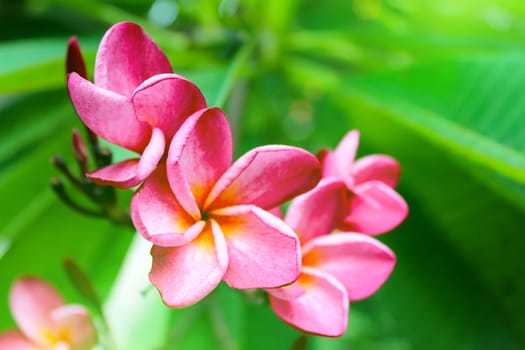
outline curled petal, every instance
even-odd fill
[[[301,296],[307,291],[303,288],[297,280],[291,284],[280,287],[274,288],[269,288],[265,289],[269,294],[279,299],[286,300],[292,300],[297,298]]]
[[[353,233],[338,233],[317,238],[306,245],[303,250],[303,262],[304,266],[314,267],[334,277],[345,286],[351,301],[367,298],[379,289],[390,275],[394,267],[396,260],[394,253],[386,246],[374,238],[365,235]]]
[[[310,153],[299,148],[275,145],[260,147],[248,152],[235,162],[218,181],[211,191],[205,203],[205,208],[215,209],[242,204],[252,204],[265,209],[271,209],[314,187],[320,181],[320,169],[318,160]]]
[[[162,132],[158,129],[154,129],[149,143],[145,149],[140,159],[133,159],[127,160],[104,167],[88,173],[87,175],[93,182],[104,185],[109,185],[125,189],[133,187],[144,181],[156,168],[164,153],[165,147],[165,140]]]
[[[40,350],[43,348],[33,345],[21,332],[12,330],[14,331],[8,331],[4,333],[0,334],[0,350]]]
[[[197,221],[200,217],[200,210],[208,193],[217,180],[231,164],[232,150],[232,144],[231,131],[227,120],[223,113],[216,107],[199,111],[190,117],[181,127],[172,140],[168,155],[167,164],[168,178],[173,191],[182,205]]]
[[[349,212],[349,202],[348,193],[345,183],[332,179],[323,180],[314,189],[295,198],[290,205],[286,217],[285,222],[295,231],[303,245],[312,239],[318,236],[330,233],[336,228]]]
[[[164,166],[160,166],[144,183],[134,194],[131,201],[131,215],[134,225],[142,236],[149,241],[161,246],[177,246],[190,242],[202,229],[195,232],[196,228],[193,230],[189,230],[194,222],[190,215],[182,208],[173,194],[166,178],[166,171]]]
[[[154,246],[151,252],[153,259],[152,267],[149,278],[159,291],[165,304],[171,307],[177,308],[189,306],[199,301],[211,292],[220,282],[228,266],[228,256],[226,244],[219,227],[214,221],[210,220],[211,222],[197,238],[185,246],[169,248]]]
[[[68,75],[68,86],[70,97],[79,116],[89,129],[98,135],[112,143],[141,154],[149,140],[151,132],[148,124],[137,120],[133,106],[129,98],[118,94],[95,85],[79,76],[76,72]]]
[[[24,277],[17,280],[12,287],[9,296],[10,309],[17,324],[22,333],[36,344],[44,346],[49,345],[51,340],[56,336],[54,327],[54,323],[50,316],[52,311],[60,307],[64,304],[62,298],[51,286],[39,279],[31,277]]]
[[[389,156],[377,154],[364,157],[357,160],[353,165],[352,172],[356,186],[365,182],[375,180],[382,182],[393,188],[396,186],[399,180],[401,169],[399,163],[393,158]]]
[[[270,294],[270,304],[275,313],[288,324],[302,331],[313,334],[332,337],[337,337],[342,335],[345,331],[347,326],[348,312],[348,297],[345,289],[336,279],[329,275],[315,269],[309,268],[303,268],[302,273],[298,281],[302,285],[306,292],[299,297],[292,300],[280,299]]]
[[[138,25],[127,22],[123,22],[114,25],[105,34],[99,46],[96,58],[94,80],[95,84],[106,89],[126,96],[130,96],[133,90],[137,87],[144,81],[153,75],[172,72],[171,66],[167,58],[162,51]]]
[[[301,263],[301,256],[299,242],[293,231],[282,221],[271,214],[257,207],[246,205],[227,208],[211,212],[210,216],[218,222],[226,239],[229,257],[229,266],[224,276],[224,281],[234,288],[244,289],[251,288],[269,288],[276,287],[291,283],[298,277]]]
[[[91,350],[96,343],[96,332],[93,323],[89,314],[85,308],[79,305],[66,305],[52,311],[51,316],[57,330],[61,334],[67,334],[67,342],[76,350]]]
[[[402,197],[393,189],[382,182],[378,181],[370,181],[358,186],[354,189],[355,195],[351,200],[351,206],[350,213],[345,219],[340,228],[345,230],[374,235],[382,234],[395,228],[405,219],[408,213],[408,206]]]
[[[206,107],[206,103],[204,97],[195,84],[180,76],[173,74],[160,74],[152,77],[141,84],[135,91],[132,96],[132,100],[135,110],[138,119],[147,123],[153,127],[161,129],[168,140],[170,140],[183,122],[187,118],[195,112]]]

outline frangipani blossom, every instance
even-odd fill
[[[349,212],[339,228],[343,230],[348,230],[373,235],[382,234],[395,228],[405,219],[408,213],[408,207],[405,201],[394,189],[399,179],[400,173],[400,167],[397,161],[390,156],[377,154],[366,156],[354,161],[359,141],[359,134],[358,130],[351,130],[342,140],[334,151],[327,149],[321,150],[318,155],[322,166],[323,178],[335,178],[344,182],[353,195]]]
[[[206,106],[205,99],[199,89],[190,81],[173,73],[169,61],[161,50],[139,26],[132,23],[124,22],[112,26],[102,39],[97,53],[94,74],[94,84],[75,72],[68,75],[68,88],[71,99],[78,114],[87,127],[96,134],[110,142],[139,154],[140,158],[129,159],[94,171],[87,175],[95,182],[125,188],[136,186],[149,176],[165,156],[166,149],[178,128],[188,116]]]
[[[150,279],[160,292],[165,303],[172,307],[184,307],[197,302],[208,294],[223,280],[232,287],[241,289],[276,287],[293,282],[297,278],[300,268],[300,258],[299,243],[295,234],[286,224],[265,210],[274,207],[315,186],[320,178],[319,161],[311,154],[298,148],[286,146],[268,146],[257,148],[245,154],[232,165],[232,140],[229,125],[223,113],[217,108],[199,110],[187,119],[173,138],[169,151],[165,168],[159,167],[134,194],[131,205],[131,212],[134,225],[143,236],[154,244],[151,252],[153,259]]]
[[[79,305],[65,305],[61,297],[50,285],[39,279],[31,277],[25,277],[17,280],[10,291],[9,300],[11,311],[19,329],[6,332],[0,335],[0,350],[91,350],[96,343],[96,333],[91,319],[85,308]]]
[[[287,286],[274,289],[267,289],[271,307],[278,316],[292,326],[308,333],[334,337],[342,335],[346,331],[349,307],[349,301],[361,300],[373,294],[387,279],[395,264],[395,257],[392,251],[382,243],[371,237],[357,233],[341,233],[329,234],[341,219],[346,215],[348,208],[346,185],[338,180],[324,180],[313,190],[294,199],[289,208],[285,220],[297,234],[301,242],[302,250],[302,266],[301,273],[297,281]]]

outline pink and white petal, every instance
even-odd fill
[[[395,228],[405,219],[408,214],[408,206],[402,197],[392,188],[380,181],[370,181],[358,186],[354,189],[355,195],[351,200],[351,206],[350,213],[344,220],[339,229],[374,235],[382,234]]]
[[[122,22],[111,27],[104,36],[99,46],[97,53],[95,66],[94,81],[96,85],[109,90],[126,96],[130,96],[134,89],[138,87],[141,83],[153,75],[172,72],[171,66],[167,58],[162,51],[140,27],[134,23]]]
[[[211,188],[231,163],[232,153],[232,137],[228,121],[222,111],[217,108],[208,108],[200,111],[192,115],[181,127],[174,137],[170,146],[167,163],[168,178],[173,191],[186,210],[194,216],[200,217],[200,210]]]
[[[160,128],[165,135],[167,140],[171,140],[175,133],[186,119],[195,112],[206,107],[206,102],[204,97],[196,85],[181,76],[174,74],[160,74],[152,77],[145,81],[136,89],[132,96],[132,100],[135,110],[138,119],[147,123],[153,127]]]
[[[68,74],[68,87],[70,96],[73,104],[80,118],[89,129],[99,136],[115,144],[138,153],[142,153],[150,138],[151,130],[147,123],[142,122],[137,119],[131,101],[128,97],[118,94],[95,85],[75,73]]]
[[[13,330],[9,331],[0,334],[0,350],[41,350],[42,348],[35,345],[28,340],[20,331]]]
[[[91,350],[97,341],[96,331],[92,320],[88,312],[83,306],[71,304],[70,305],[66,305],[54,310],[51,315],[51,317],[54,321],[57,331],[61,334],[67,334],[67,340],[71,347],[77,350]]]
[[[136,186],[145,180],[155,169],[164,155],[165,145],[164,135],[160,129],[154,129],[150,141],[139,160],[135,159],[127,160],[107,166],[89,173],[87,175],[92,181],[99,184],[112,186],[125,189]]]
[[[372,237],[356,233],[340,233],[316,238],[303,248],[303,263],[305,267],[314,267],[334,277],[344,285],[351,301],[361,300],[368,297],[377,291],[384,283],[390,275],[396,262],[396,258],[394,254],[388,247]]]
[[[283,203],[298,195],[307,191],[314,187],[320,181],[320,166],[318,160],[310,153],[302,149],[289,146],[276,145],[272,146],[265,146],[256,148],[244,155],[234,163],[218,181],[211,191],[205,203],[205,208],[214,209],[243,204],[252,204],[265,209],[270,209]]]
[[[265,291],[271,295],[277,298],[285,300],[292,300],[297,298],[301,296],[307,291],[303,288],[298,281],[292,283],[281,287],[273,288],[266,288]]]
[[[154,245],[151,252],[153,259],[152,268],[150,274],[150,280],[159,291],[165,304],[174,308],[179,308],[189,306],[199,301],[209,294],[220,282],[228,266],[228,255],[225,241],[219,226],[212,219],[204,231],[190,243],[184,246],[167,248]]]
[[[354,164],[352,168],[352,174],[354,179],[354,183],[356,186],[365,182],[375,180],[380,181],[393,188],[397,185],[401,172],[401,168],[398,162],[393,158],[387,155],[375,154],[376,155],[371,155],[358,159]]]
[[[215,219],[220,226],[227,243],[229,258],[229,266],[224,276],[224,281],[233,288],[243,289],[254,288],[272,288],[289,284],[296,280],[299,274],[301,263],[301,255],[299,242],[293,231],[284,222],[273,215],[257,207],[248,205],[224,208],[208,214]]]
[[[25,336],[37,345],[45,346],[50,344],[50,337],[55,336],[53,321],[50,316],[52,311],[64,304],[60,295],[47,283],[35,277],[23,277],[16,280],[10,291],[9,298],[10,309],[19,328]]]
[[[333,179],[323,179],[314,189],[297,197],[291,202],[286,215],[285,221],[295,232],[298,236],[302,245],[314,238],[321,235],[325,235],[330,233],[336,228],[349,212],[350,205],[347,187],[343,182]]]
[[[164,166],[160,166],[144,183],[134,194],[131,201],[131,217],[134,225],[140,234],[146,239],[158,245],[167,246],[175,246],[187,243],[193,239],[196,233],[189,228],[195,223],[192,218],[177,201],[171,190],[166,177],[166,171]]]
[[[349,307],[348,298],[345,288],[336,279],[329,275],[315,269],[309,268],[303,268],[302,273],[298,281],[306,291],[302,296],[292,300],[280,299],[270,295],[269,301],[274,312],[287,323],[301,331],[313,334],[331,337],[336,337],[340,336],[345,332],[347,325]]]

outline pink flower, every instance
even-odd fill
[[[354,161],[359,141],[359,131],[353,130],[345,136],[334,151],[327,149],[321,150],[318,155],[322,165],[323,178],[334,178],[343,181],[352,194],[351,206],[348,214],[339,228],[343,230],[348,230],[373,235],[384,233],[397,227],[406,217],[408,213],[408,206],[402,197],[393,189],[399,180],[400,172],[400,167],[397,161],[391,157],[378,154],[370,155]]]
[[[59,294],[49,285],[40,279],[29,277],[17,279],[10,292],[9,301],[12,314],[20,330],[8,331],[0,335],[0,350],[36,350],[40,349],[71,350],[89,350],[96,344],[96,335],[94,326],[88,313],[85,308],[79,305],[65,305]]]
[[[153,258],[150,279],[160,292],[165,303],[173,307],[184,307],[197,302],[208,294],[223,280],[232,287],[241,289],[279,286],[292,282],[297,278],[300,267],[299,243],[295,234],[284,222],[264,210],[274,207],[315,186],[320,178],[319,162],[312,154],[297,148],[285,146],[269,146],[257,148],[247,153],[230,166],[232,159],[232,143],[229,125],[223,113],[217,107],[198,111],[187,119],[173,138],[166,162],[166,169],[158,168],[134,195],[131,205],[132,219],[139,232],[154,245],[151,253]]]
[[[138,25],[125,22],[114,25],[104,36],[97,52],[93,84],[73,71],[68,77],[68,89],[75,108],[83,122],[96,134],[112,143],[140,154],[140,158],[129,159],[91,172],[87,175],[95,182],[125,188],[136,186],[149,176],[165,156],[166,147],[177,130],[186,118],[197,110],[206,107],[206,102],[200,91],[194,84],[182,77],[172,73],[172,69],[168,60],[161,50],[143,31]]]
[[[361,300],[373,294],[387,279],[395,264],[395,256],[389,248],[373,238],[359,233],[343,233],[329,234],[340,220],[347,213],[349,204],[345,184],[336,180],[324,180],[313,190],[296,198],[289,207],[285,221],[298,234],[302,247],[302,266],[301,273],[297,281],[282,288],[268,289],[270,304],[275,313],[288,324],[305,332],[326,336],[335,337],[342,335],[346,331],[349,306],[349,301]]]

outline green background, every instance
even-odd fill
[[[40,276],[52,282],[69,302],[89,303],[84,294],[70,282],[63,267],[64,258],[72,258],[83,271],[103,301],[113,337],[120,349],[356,349],[360,350],[459,349],[525,349],[525,4],[520,0],[409,0],[247,1],[46,0],[0,1],[0,331],[15,326],[6,303],[11,282],[22,273]],[[156,291],[148,286],[149,248],[131,229],[81,215],[62,204],[49,188],[49,177],[59,174],[49,161],[54,154],[62,155],[76,172],[70,141],[72,127],[82,129],[68,98],[65,83],[64,60],[67,41],[72,34],[78,37],[92,75],[96,48],[104,32],[113,24],[124,20],[138,22],[167,53],[176,72],[193,79],[204,92],[209,105],[224,107],[232,123],[237,156],[258,145],[276,143],[300,146],[314,152],[323,147],[334,147],[347,131],[357,127],[361,132],[360,156],[371,153],[387,153],[400,160],[404,172],[398,189],[408,202],[411,214],[399,228],[379,238],[395,251],[399,261],[389,281],[372,298],[351,305],[348,331],[339,340],[309,336],[305,339],[274,316],[263,297],[246,295],[221,286],[201,303],[186,309],[172,311],[163,306]],[[120,202],[126,207],[131,193],[120,192]],[[116,159],[126,156],[121,150],[113,149]],[[79,201],[85,200],[68,187],[68,191]]]

